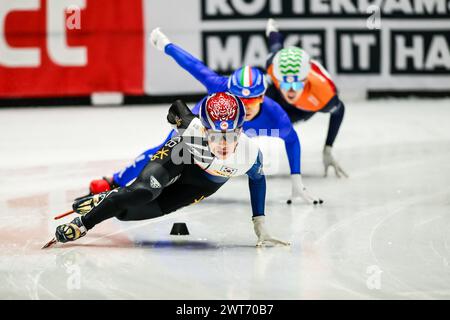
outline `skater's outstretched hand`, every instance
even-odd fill
[[[334,168],[336,176],[339,178],[342,176],[348,178],[348,175],[334,158],[331,152],[332,148],[331,146],[325,146],[323,153],[324,174],[324,178],[328,176],[328,170],[330,166]]]
[[[291,244],[288,242],[286,242],[273,237],[269,234],[265,227],[265,216],[256,216],[252,218],[254,226],[254,230],[258,238],[257,242],[256,247],[260,247],[265,246],[268,244],[276,245],[278,244],[286,246],[288,246]]]
[[[161,31],[159,27],[156,27],[158,28],[153,29],[150,35],[150,40],[153,46],[159,50],[164,52],[166,45],[170,44],[171,42],[165,34]]]
[[[301,199],[308,204],[319,205],[317,204],[322,204],[324,201],[320,198],[311,194],[302,183],[302,179],[301,174],[292,174],[291,177],[292,189],[292,193],[291,197],[287,202],[289,205],[293,202],[298,199]]]

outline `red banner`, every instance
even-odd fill
[[[18,1],[0,0],[0,84],[0,97],[45,97],[89,95],[94,92],[122,92],[128,94],[143,94],[144,60],[144,34],[142,0],[22,0]]]

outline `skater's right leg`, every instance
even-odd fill
[[[91,229],[97,224],[113,217],[119,217],[127,213],[127,210],[133,211],[133,208],[141,207],[157,198],[161,192],[163,188],[170,180],[169,175],[166,169],[158,163],[150,162],[134,182],[130,186],[80,198],[75,201],[73,205],[74,211],[85,216],[75,218],[75,219],[69,223],[58,226],[56,230],[55,236],[58,242],[74,241],[85,235],[87,231]]]
[[[197,203],[208,197],[214,193],[221,187],[223,183],[214,183],[205,180],[203,183],[192,185],[179,183],[175,183],[164,189],[159,197],[145,204],[128,206],[125,210],[116,211],[115,215],[108,214],[103,204],[105,200],[96,195],[96,201],[100,201],[99,207],[103,205],[104,210],[98,211],[92,210],[84,216],[76,218],[69,223],[57,227],[56,236],[57,241],[63,243],[76,240],[85,235],[87,231],[97,224],[107,219],[114,217],[122,221],[134,221],[152,219],[168,214],[186,206]],[[108,196],[114,197],[116,193],[112,193]]]
[[[146,205],[150,203],[160,195],[164,188],[180,176],[184,166],[183,162],[175,164],[172,160],[172,153],[175,147],[176,152],[175,156],[179,156],[177,154],[184,145],[179,148],[177,144],[182,143],[182,137],[174,137],[159,150],[148,164],[144,168],[137,178],[128,186],[97,194],[79,198],[74,202],[73,207],[74,211],[85,216],[76,221],[72,221],[73,229],[77,224],[81,223],[80,230],[88,230],[92,228],[97,224],[107,219],[114,217],[123,217],[128,211],[133,212],[134,208]],[[66,233],[57,231],[65,230],[69,233],[73,232],[67,225],[62,225],[57,228],[56,237],[59,242],[73,241],[84,235],[87,232],[76,232],[78,237],[71,237]],[[151,214],[161,215],[161,212],[155,211]]]
[[[83,225],[89,230],[99,223],[105,220],[123,215],[130,208],[142,206],[151,202],[160,195],[165,185],[167,185],[171,178],[171,174],[161,164],[151,161],[144,169],[134,182],[129,186],[112,190],[108,192],[80,199],[74,203],[74,210],[78,213],[85,214],[82,218]]]
[[[165,188],[157,198],[144,204],[136,204],[140,201],[133,202],[129,205],[118,210],[110,205],[111,200],[117,200],[118,195],[126,188],[121,188],[105,193],[88,197],[78,203],[77,212],[82,213],[85,209],[89,212],[84,216],[75,218],[74,220],[67,224],[62,225],[57,228],[56,235],[58,242],[62,242],[73,241],[85,235],[87,231],[97,224],[107,219],[114,217],[123,221],[133,221],[151,219],[173,212],[188,205],[197,203],[215,193],[224,183],[214,183],[197,175],[196,171],[201,169],[194,168],[194,174],[189,174],[191,179],[198,177],[197,183],[193,184],[174,183]],[[135,187],[133,183],[130,187]]]
[[[108,211],[103,211],[103,210],[94,215],[92,211],[85,216],[77,217],[70,222],[57,227],[55,237],[58,242],[64,243],[70,241],[74,241],[86,235],[87,231],[97,224],[114,216],[109,214],[104,214]],[[164,215],[159,205],[156,201],[151,201],[151,202],[141,205],[130,207],[115,214],[116,218],[123,221],[134,220],[134,221],[154,218]]]

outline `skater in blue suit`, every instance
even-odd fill
[[[314,196],[309,193],[302,182],[301,173],[301,145],[297,134],[288,116],[279,104],[265,95],[267,87],[264,74],[258,68],[247,66],[238,69],[229,77],[221,76],[209,68],[201,61],[170,41],[157,27],[151,34],[152,44],[159,50],[170,56],[184,69],[205,86],[209,94],[227,91],[237,96],[245,103],[246,114],[243,128],[247,136],[269,136],[283,139],[290,167],[292,190],[288,203],[300,198],[311,204],[319,204],[323,202],[320,198]],[[137,177],[156,151],[177,133],[173,130],[161,144],[146,151],[136,158],[133,164],[114,174],[112,178],[107,178],[92,181],[90,191],[94,193],[103,192],[115,187],[124,186]],[[205,97],[191,111],[198,116],[199,108]]]

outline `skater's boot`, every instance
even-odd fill
[[[73,204],[72,207],[75,212],[79,214],[84,215],[88,213],[93,209],[99,205],[111,192],[116,191],[114,190],[110,191],[97,194],[91,195],[89,195],[75,199]]]
[[[56,230],[55,237],[57,241],[58,242],[65,243],[70,241],[74,241],[86,235],[87,231],[86,227],[83,224],[81,217],[77,217],[74,219],[69,223],[64,224],[57,227]]]

